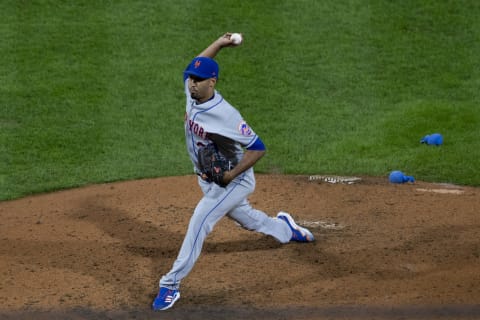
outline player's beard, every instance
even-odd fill
[[[201,93],[200,91],[196,90],[192,91],[190,91],[190,95],[193,100],[194,100],[199,104],[203,103],[207,100],[206,97],[205,93]]]
[[[193,87],[189,87],[189,90],[191,98],[197,101],[198,104],[204,103],[212,97],[213,97],[214,93],[210,88],[205,86],[201,87],[191,86]]]
[[[190,91],[190,95],[192,99],[197,100],[199,100],[201,98],[198,93],[199,92],[196,92]]]
[[[203,100],[202,99],[201,89],[200,91],[199,88],[193,86],[189,88],[189,90],[191,98],[197,101]]]

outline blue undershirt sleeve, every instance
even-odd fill
[[[247,150],[258,151],[262,151],[266,150],[266,148],[262,140],[258,137],[257,138],[253,144],[249,147],[248,146]]]

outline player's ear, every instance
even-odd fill
[[[210,86],[213,87],[214,87],[217,81],[217,79],[215,78],[210,78]]]

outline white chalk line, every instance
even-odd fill
[[[418,188],[415,190],[422,192],[430,192],[444,194],[463,194],[464,192],[463,190],[453,189],[430,189]]]
[[[315,228],[320,228],[334,230],[340,230],[345,228],[345,226],[341,224],[335,222],[319,221],[311,221],[301,220],[297,222],[300,226]]]

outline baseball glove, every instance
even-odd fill
[[[224,172],[231,170],[231,161],[227,160],[225,156],[219,151],[217,147],[214,143],[211,143],[206,146],[200,148],[198,152],[198,161],[200,168],[201,172],[207,176],[207,181],[213,182],[222,187],[225,187],[226,185],[223,180]]]

